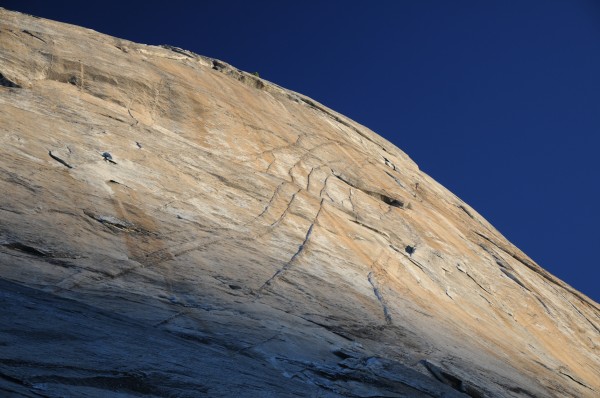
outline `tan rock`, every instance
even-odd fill
[[[600,395],[600,306],[538,266],[466,204],[422,172],[406,154],[370,130],[300,94],[285,89],[219,61],[176,48],[141,45],[88,30],[0,9],[0,278],[0,390],[16,396],[201,396],[350,396],[595,397]]]

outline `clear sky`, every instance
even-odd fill
[[[148,44],[169,44],[223,60],[239,68],[309,96],[377,132],[406,152],[422,169],[480,212],[505,236],[546,269],[589,296],[600,302],[600,263],[596,254],[600,245],[600,27],[600,2],[592,0],[402,1],[236,1],[104,1],[100,2],[0,0],[0,6],[86,27],[118,37]]]

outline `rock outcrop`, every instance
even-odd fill
[[[141,45],[77,27],[0,9],[0,310],[0,395],[22,397],[236,396],[395,397],[600,397],[600,306],[541,268],[501,235],[473,209],[422,172],[407,155],[377,134],[315,101],[218,61],[174,47]]]

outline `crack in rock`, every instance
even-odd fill
[[[323,199],[321,199],[318,212],[314,218],[307,231],[305,237],[303,241],[299,246],[297,250],[288,262],[287,262],[278,270],[258,289],[256,293],[257,295],[269,286],[273,284],[279,277],[291,267],[304,252],[308,244],[313,231],[315,225],[323,207]]]
[[[13,88],[21,88],[21,86],[13,82],[7,78],[1,73],[0,74],[0,86],[4,87]]]
[[[49,151],[49,156],[53,159],[67,167],[67,168],[72,169],[73,167],[65,161],[52,153],[52,151]]]
[[[98,215],[88,210],[83,210],[84,214],[89,217],[98,222],[108,227],[113,231],[132,232],[140,233],[145,234],[150,234],[150,232],[128,221],[117,218],[113,216]]]
[[[381,193],[377,192],[370,191],[359,187],[340,174],[335,172],[334,171],[333,175],[340,180],[346,184],[374,198],[385,203],[390,206],[400,208],[404,208],[404,202],[400,200]]]
[[[447,371],[427,360],[422,360],[421,362],[430,373],[439,381],[453,388],[454,389],[474,398],[483,398],[485,397],[484,393],[470,383]]]
[[[387,306],[384,301],[383,297],[377,284],[373,276],[373,271],[371,271],[368,275],[368,280],[372,287],[375,296],[379,302],[381,304],[385,320],[388,325],[392,323],[392,319]]]

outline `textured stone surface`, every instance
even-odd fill
[[[466,204],[426,175],[400,150],[370,130],[313,101],[223,63],[176,48],[140,45],[88,30],[0,9],[0,360],[0,395],[34,397],[224,396],[481,397],[591,397],[600,396],[600,306],[539,267]]]

